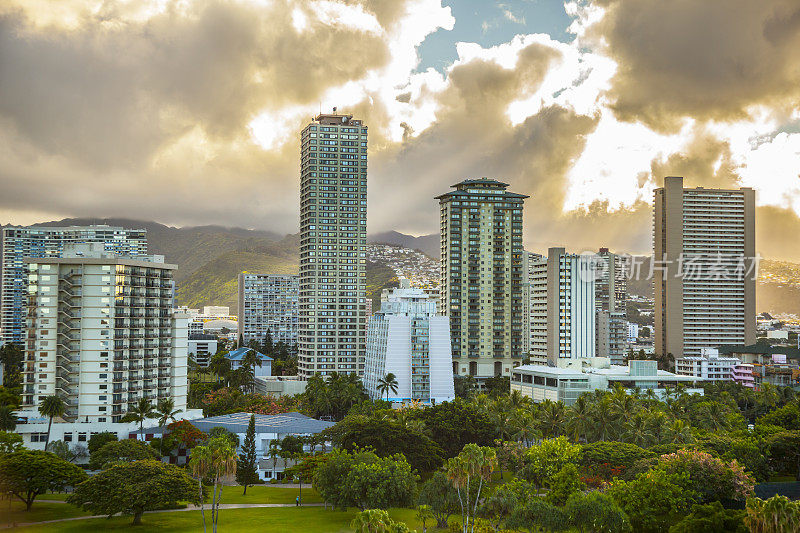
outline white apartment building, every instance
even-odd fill
[[[299,289],[298,374],[307,378],[316,373],[326,375],[335,372],[363,375],[367,321],[366,300],[367,151],[368,128],[352,115],[336,114],[335,109],[333,114],[321,114],[303,129],[301,136],[300,274]]]
[[[594,358],[587,360],[560,360],[556,366],[540,365],[525,365],[517,367],[512,371],[510,391],[518,391],[538,403],[546,401],[561,402],[568,406],[574,404],[580,395],[597,390],[606,391],[617,385],[622,386],[629,393],[638,390],[645,395],[649,389],[659,399],[663,398],[668,388],[673,388],[679,383],[691,383],[693,379],[657,369],[657,362],[650,360],[630,360],[626,366],[611,365],[609,358]],[[703,388],[690,388],[685,390],[689,394],[704,394]]]
[[[131,257],[144,256],[147,252],[146,229],[132,229],[103,225],[86,226],[48,227],[28,227],[10,226],[2,229],[0,241],[0,342],[14,342],[23,345],[25,334],[27,291],[28,284],[25,258],[46,258],[59,257],[66,245],[85,243],[103,243],[105,250]]]
[[[534,262],[541,259],[541,255],[525,251],[522,256],[523,273],[522,290],[523,329],[522,342],[522,351],[527,357],[531,353],[534,341],[534,335],[533,326],[535,313],[533,293],[533,289],[536,279],[535,275],[537,271],[534,267]]]
[[[104,251],[102,243],[66,247],[61,258],[26,258],[28,273],[28,333],[25,342],[23,401],[21,416],[38,417],[37,407],[45,396],[60,395],[66,404],[65,420],[104,423],[116,422],[141,397],[156,403],[160,398],[172,398],[176,409],[187,410],[187,316],[173,313],[173,273],[177,266],[164,263],[161,256],[133,259]]]
[[[639,335],[639,324],[631,322],[627,322],[626,326],[627,332],[627,342],[632,344],[637,342]]]
[[[595,357],[595,283],[592,256],[566,253],[564,248],[549,248],[547,257],[540,256],[532,264],[532,325],[533,335],[531,357],[533,363],[555,365],[562,359],[590,359]]]
[[[383,395],[377,388],[379,380],[393,372],[398,382],[398,392],[388,391],[389,401],[419,401],[425,403],[435,403],[455,399],[453,376],[449,321],[447,317],[436,314],[436,302],[428,298],[424,290],[410,287],[408,281],[402,278],[400,288],[394,290],[383,299],[380,311],[371,317],[367,335],[367,353],[364,377],[364,385],[371,398],[378,399]]]
[[[676,374],[692,377],[699,381],[707,381],[711,382],[722,381],[735,381],[750,387],[754,387],[754,379],[752,371],[753,366],[744,364],[736,357],[720,355],[717,349],[707,348],[702,350],[701,356],[687,356],[676,359]]]
[[[269,331],[274,343],[281,342],[289,346],[297,345],[299,321],[299,275],[262,275],[245,272],[238,275],[238,291],[239,311],[238,332],[246,344],[252,340],[263,342]]]
[[[654,269],[655,305],[655,352],[661,354],[699,356],[704,347],[721,345],[752,344],[756,341],[755,282],[755,193],[752,188],[728,189],[683,188],[683,177],[665,177],[664,186],[654,191],[654,257],[658,268]]]
[[[198,366],[202,368],[208,367],[211,359],[216,353],[218,349],[218,340],[215,335],[207,334],[189,334],[188,341],[188,352],[190,359],[193,359]]]

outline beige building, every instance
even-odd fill
[[[298,374],[305,377],[318,373],[326,375],[334,372],[363,375],[367,321],[366,286],[367,146],[367,127],[351,115],[337,114],[321,114],[303,129],[301,136],[301,188],[298,359]]]
[[[468,179],[454,185],[454,190],[437,197],[440,202],[441,224],[441,263],[440,310],[449,317],[451,336],[454,374],[484,378],[510,374],[511,369],[523,359],[523,266],[522,219],[523,202],[528,196],[507,191],[508,184],[486,178]]]
[[[727,189],[683,188],[683,177],[666,177],[664,187],[656,189],[654,196],[654,235],[655,353],[672,353],[675,357],[700,355],[702,349],[723,344],[753,344],[756,338],[755,309],[755,193],[751,188]]]
[[[161,398],[173,398],[176,408],[186,411],[188,390],[187,371],[187,315],[173,312],[174,285],[173,273],[177,266],[163,263],[163,256],[132,259],[104,251],[102,243],[65,248],[62,258],[28,258],[28,327],[23,371],[22,416],[33,416],[43,397],[58,394],[66,404],[65,419],[83,422],[115,423],[141,398],[149,399],[153,405]]]

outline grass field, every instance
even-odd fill
[[[243,490],[242,486],[226,486],[223,490],[223,503],[230,504],[293,504],[300,491],[296,488],[267,485],[248,486],[246,495],[242,494]],[[321,503],[322,499],[310,485],[304,485],[302,489],[302,503]],[[37,501],[44,500],[55,500],[64,501],[68,495],[64,493],[49,493],[39,497]],[[33,509],[39,504],[34,502]]]
[[[66,504],[39,502],[34,502],[30,512],[26,512],[24,504],[18,500],[6,501],[5,500],[0,503],[0,526],[17,523],[35,522],[82,516],[87,516],[90,514],[82,511],[74,506]]]
[[[346,511],[337,511],[327,510],[321,507],[287,508],[224,509],[220,512],[219,526],[223,532],[243,532],[256,531],[267,533],[301,532],[306,533],[338,533],[351,532],[350,523],[357,511],[353,509]],[[57,532],[74,533],[103,530],[108,531],[133,531],[137,533],[160,532],[197,532],[202,526],[200,511],[145,513],[142,526],[133,528],[130,524],[132,517],[122,517],[68,521],[21,528],[24,532]],[[410,528],[422,531],[421,525],[414,519],[415,511],[410,509],[392,509],[389,513],[395,520],[405,521]],[[48,520],[44,515],[38,515],[36,520]],[[63,504],[49,504],[55,506],[74,508]],[[210,521],[210,515],[206,512],[206,521]],[[428,531],[434,531],[428,521]],[[42,510],[46,509],[47,504],[41,504]]]

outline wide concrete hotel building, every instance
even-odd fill
[[[301,136],[301,174],[300,265],[298,354],[298,374],[307,377],[317,373],[325,375],[335,372],[363,375],[367,316],[365,288],[366,277],[367,127],[352,115],[336,114],[321,114],[303,129]]]
[[[509,185],[492,179],[466,179],[452,186],[455,190],[436,197],[440,202],[441,242],[441,265],[440,310],[449,317],[450,325],[454,374],[485,378],[500,375],[509,376],[512,368],[520,363],[523,357],[523,263],[522,222],[523,201],[529,196],[507,191]]]
[[[755,281],[754,261],[755,253],[755,193],[752,188],[728,189],[684,188],[682,177],[666,177],[662,188],[655,189],[654,226],[655,351],[660,354],[671,353],[676,357],[701,355],[702,349],[726,344],[748,345],[756,342]]]

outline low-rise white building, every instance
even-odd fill
[[[698,381],[716,382],[721,381],[736,381],[752,388],[754,381],[752,374],[752,365],[745,365],[736,357],[720,355],[718,350],[714,348],[706,348],[701,350],[701,355],[676,358],[676,374],[693,377]]]
[[[516,390],[538,402],[549,400],[556,402],[560,401],[567,405],[572,405],[582,393],[598,390],[608,390],[615,384],[619,384],[629,391],[637,389],[644,391],[652,389],[658,397],[663,397],[668,387],[673,387],[680,383],[689,383],[694,379],[657,369],[657,362],[650,360],[630,360],[627,366],[611,365],[609,358],[594,358],[588,361],[565,361],[561,366],[533,365],[525,365],[514,368],[511,375],[510,391]],[[703,389],[687,389],[685,392],[703,394]]]
[[[377,399],[383,395],[377,388],[379,380],[391,372],[395,375],[398,385],[397,391],[388,391],[388,400],[399,402],[415,400],[426,403],[435,403],[455,399],[449,321],[447,317],[436,314],[436,304],[422,289],[410,288],[408,281],[401,278],[401,287],[382,297],[381,310],[370,318],[368,324],[364,384],[369,396]]]
[[[208,367],[211,359],[216,353],[218,349],[218,341],[216,335],[204,334],[189,334],[188,349],[189,357],[194,360],[199,367],[204,368]]]
[[[281,479],[284,469],[294,464],[291,460],[287,461],[276,456],[274,464],[270,451],[270,444],[273,440],[282,439],[289,435],[300,437],[314,435],[334,425],[334,422],[318,420],[296,412],[289,412],[275,415],[254,414],[255,420],[255,440],[256,454],[258,458],[258,474],[261,479],[269,480],[275,478]],[[214,428],[221,427],[236,435],[240,446],[244,443],[251,413],[241,412],[193,420],[188,420],[191,424],[201,431],[208,433]],[[134,433],[144,435],[144,440],[149,440],[155,437],[160,437],[163,428],[157,427],[151,427]],[[305,450],[309,452],[313,451],[311,445],[304,445]],[[327,449],[331,449],[331,445],[328,441],[325,445]]]
[[[254,367],[254,377],[259,378],[271,376],[271,366],[273,359],[270,357],[256,351],[256,355],[262,364]],[[244,347],[228,352],[225,356],[231,363],[231,370],[236,370],[242,366],[242,362],[245,355],[252,350],[251,348]]]

